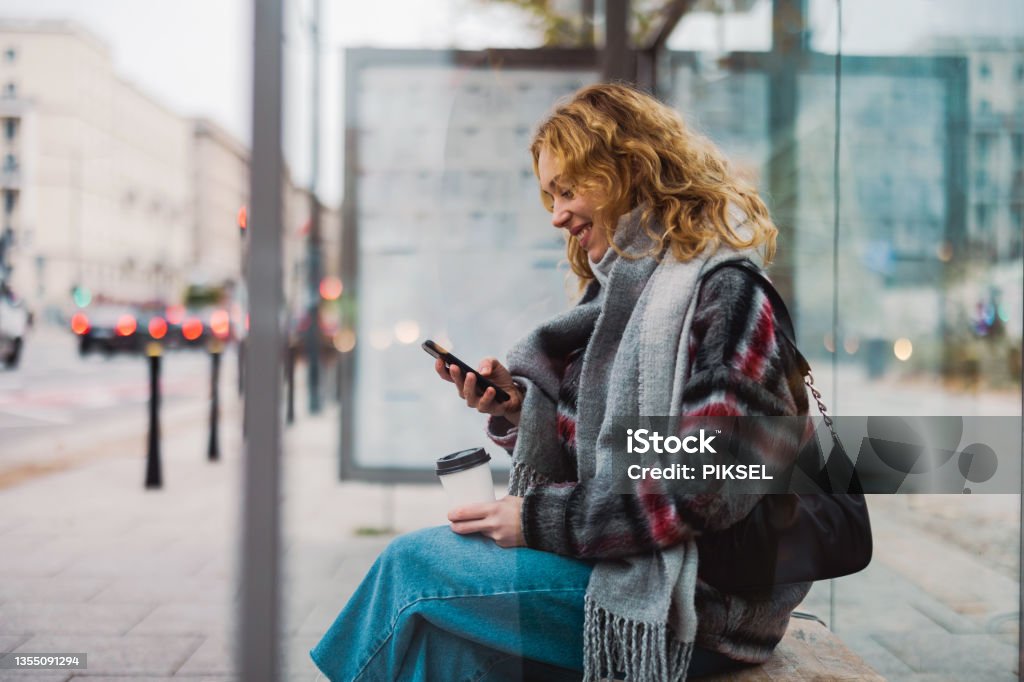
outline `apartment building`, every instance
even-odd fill
[[[0,157],[0,190],[3,194],[0,245],[0,273],[35,311],[57,318],[72,306],[71,291],[77,286],[95,295],[128,301],[178,301],[188,283],[216,284],[239,282],[245,245],[237,223],[240,208],[247,204],[250,159],[247,147],[212,120],[185,118],[117,75],[109,48],[81,26],[61,21],[4,21],[0,23]],[[308,221],[309,193],[295,185],[286,171],[283,181],[285,285],[290,291],[304,276],[304,226]],[[339,212],[329,209],[322,215],[326,272],[336,272]]]

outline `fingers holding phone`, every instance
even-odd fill
[[[479,370],[464,372],[457,364],[448,368],[453,381],[459,389],[459,394],[466,402],[467,406],[483,413],[496,416],[503,416],[514,424],[518,424],[518,416],[521,408],[522,396],[519,389],[512,380],[510,373],[493,358],[488,358],[481,362]],[[505,396],[503,400],[499,399],[499,391]]]
[[[496,393],[490,389],[484,391],[477,409],[492,414],[498,414],[507,418],[517,424],[523,396],[519,386],[515,383],[511,374],[496,358],[488,357],[481,361],[478,371],[480,375],[489,381],[495,386],[505,391],[510,397],[508,401],[498,403]],[[500,412],[493,411],[492,407],[500,408]]]
[[[514,423],[518,423],[518,414],[521,407],[522,396],[511,375],[495,358],[485,358],[475,370],[441,346],[429,340],[422,344],[423,349],[435,358],[435,372],[444,380],[454,383],[461,398],[465,400],[468,406],[483,413],[505,417]]]
[[[454,379],[450,375],[447,367],[442,359],[437,358],[434,365],[435,371],[442,379],[450,383],[454,383]]]

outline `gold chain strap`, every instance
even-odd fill
[[[829,415],[826,407],[822,399],[822,394],[817,389],[814,384],[813,376],[809,370],[805,378],[805,384],[810,390],[817,403],[820,412],[826,425],[829,429],[834,440],[834,442],[839,443],[839,439],[833,425],[833,420]]]

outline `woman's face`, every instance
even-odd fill
[[[558,160],[546,147],[542,147],[538,159],[538,171],[540,185],[552,213],[552,224],[557,228],[567,230],[570,239],[576,239],[591,261],[596,263],[602,259],[609,247],[604,231],[593,226],[594,210],[597,204],[592,197],[575,192],[573,188],[563,183],[560,178],[561,169]]]

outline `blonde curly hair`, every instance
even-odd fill
[[[756,189],[732,173],[722,152],[707,138],[689,129],[677,112],[648,95],[625,85],[603,83],[582,88],[539,125],[530,147],[537,176],[540,151],[546,147],[560,165],[561,179],[575,190],[596,198],[595,226],[603,230],[610,246],[622,254],[612,238],[620,216],[642,205],[641,223],[655,244],[650,255],[657,256],[669,247],[674,257],[683,262],[723,243],[738,249],[760,249],[766,263],[773,259],[778,231]],[[575,239],[568,240],[567,257],[574,273],[586,284],[593,276],[588,256]],[[736,209],[743,213],[743,235],[737,233]],[[542,203],[551,211],[551,197],[541,190]]]

